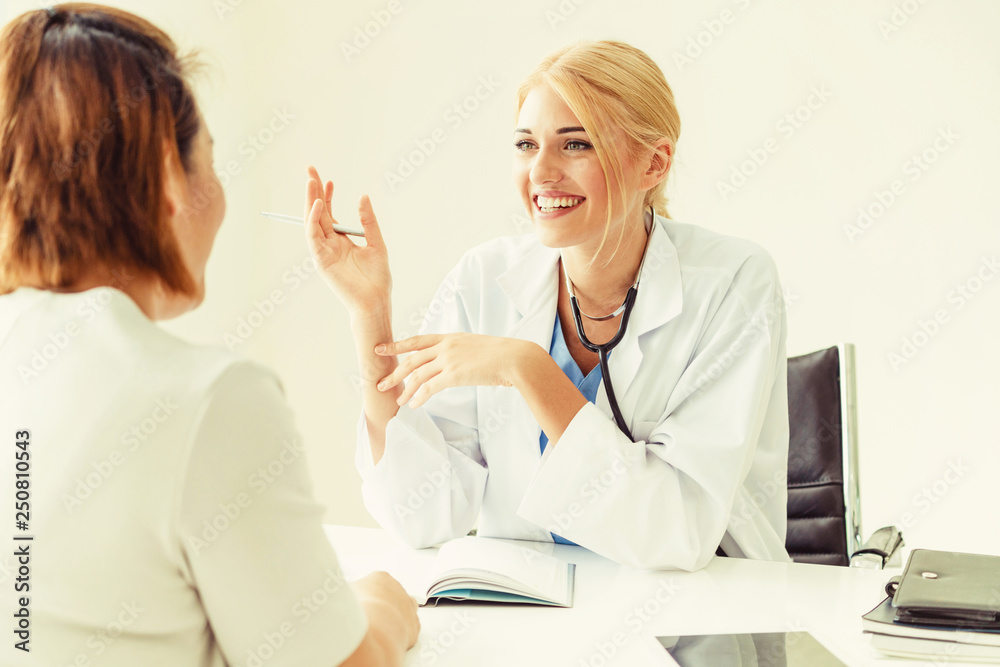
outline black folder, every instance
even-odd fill
[[[893,596],[894,621],[899,623],[969,630],[1000,630],[1000,556],[919,549],[915,549],[911,554],[901,577],[894,578],[887,588]]]

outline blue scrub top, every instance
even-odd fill
[[[589,402],[595,403],[598,390],[601,386],[602,376],[601,365],[597,365],[585,377],[569,351],[563,335],[559,316],[557,311],[549,354]],[[548,442],[548,436],[542,431],[540,437],[540,448],[543,453]],[[554,533],[551,533],[555,542],[563,544],[576,544]]]

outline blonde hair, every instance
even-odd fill
[[[673,157],[680,130],[680,120],[672,92],[660,68],[645,52],[622,42],[603,40],[581,42],[559,50],[545,58],[531,74],[522,81],[517,93],[516,117],[530,91],[540,85],[547,85],[568,105],[589,135],[604,173],[609,197],[609,205],[604,233],[597,254],[603,249],[610,230],[613,213],[617,205],[623,206],[627,196],[621,177],[624,168],[608,137],[616,130],[624,134],[629,158],[636,159],[645,150],[652,150],[657,142],[668,139]],[[665,179],[646,192],[644,199],[644,209],[652,206],[658,214],[668,218]],[[624,225],[617,241],[620,247],[625,231]],[[617,193],[613,193],[612,182],[617,182]]]

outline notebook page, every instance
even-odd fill
[[[556,558],[519,545],[516,541],[477,537],[463,537],[441,545],[435,566],[436,580],[456,573],[469,574],[471,570],[482,570],[471,574],[486,581],[492,580],[488,573],[503,575],[498,581],[503,583],[503,578],[508,578],[522,584],[525,591],[535,592],[554,599],[560,599],[565,596],[568,584],[568,564]]]

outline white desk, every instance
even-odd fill
[[[660,635],[767,632],[809,630],[846,664],[897,667],[933,664],[886,657],[872,650],[859,618],[883,599],[884,582],[899,571],[874,571],[836,567],[716,558],[703,570],[693,573],[667,571],[647,572],[619,565],[579,547],[525,542],[566,561],[577,563],[575,603],[572,609],[483,603],[448,603],[420,609],[421,633],[418,643],[409,653],[407,665],[590,667],[672,665],[674,661],[650,638]],[[337,551],[345,574],[351,579],[382,569],[397,577],[410,592],[416,592],[437,550],[412,551],[381,530],[327,525],[327,533]]]

